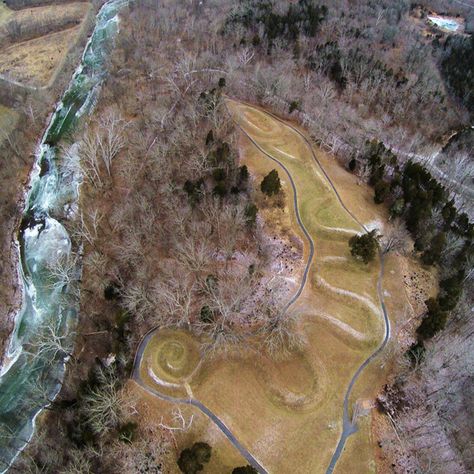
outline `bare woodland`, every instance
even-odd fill
[[[239,13],[246,3],[221,1],[189,2],[142,0],[126,9],[96,113],[74,136],[75,148],[64,147],[63,153],[78,153],[84,174],[79,215],[69,227],[76,244],[84,245],[81,290],[81,322],[63,390],[41,433],[18,462],[17,472],[37,472],[40,465],[50,466],[53,472],[160,472],[169,455],[176,456],[180,433],[191,426],[180,413],[153,426],[137,426],[132,445],[119,439],[136,420],[135,401],[124,385],[139,338],[154,326],[186,328],[200,337],[204,356],[263,349],[276,357],[301,346],[294,315],[282,312],[287,299],[277,281],[270,288],[261,283],[269,258],[262,223],[249,220],[248,210],[258,192],[251,178],[244,179],[239,163],[235,129],[223,105],[224,94],[263,104],[282,114],[298,117],[319,143],[336,153],[345,165],[362,149],[367,138],[376,138],[423,157],[443,135],[467,122],[468,112],[449,97],[432,57],[431,45],[423,41],[409,18],[410,4],[405,0],[374,2],[368,0],[332,2],[316,36],[300,35],[291,45],[277,38],[269,48],[261,25],[254,31],[225,20]],[[383,441],[383,449],[400,470],[419,469],[425,472],[468,472],[472,467],[472,413],[462,417],[472,402],[469,346],[473,332],[468,317],[469,289],[446,333],[436,336],[414,368],[404,368],[383,401],[397,433]],[[409,253],[407,231],[401,222],[393,220],[381,242],[383,252]],[[452,160],[459,164],[448,178],[465,183],[462,168],[470,168],[470,160],[457,155]],[[345,86],[341,88],[328,72],[334,54],[338,55]],[[47,351],[71,351],[53,338]],[[288,2],[275,1],[274,11],[284,12]],[[64,447],[52,446],[61,437]],[[120,451],[120,465],[114,462]]]

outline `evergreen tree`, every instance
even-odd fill
[[[245,466],[239,467],[233,469],[232,474],[258,474],[258,472],[256,469],[249,465]]]
[[[350,238],[349,243],[352,255],[367,264],[374,259],[378,246],[377,230],[373,230],[369,232],[361,235],[357,235]]]
[[[379,204],[383,203],[388,196],[390,191],[390,184],[381,179],[375,185],[374,190],[375,191],[374,198],[374,203]]]
[[[442,310],[437,300],[431,297],[426,303],[428,311],[417,331],[420,340],[424,340],[432,338],[435,334],[444,328],[447,320],[447,313]]]
[[[219,181],[213,189],[213,194],[222,198],[227,194],[227,189],[226,185],[224,181]]]
[[[348,166],[349,170],[352,172],[354,172],[357,164],[357,162],[355,158],[352,158],[349,163]]]
[[[261,183],[261,191],[269,196],[280,193],[281,188],[281,184],[279,176],[277,170],[273,169],[269,174],[265,176]]]
[[[446,243],[446,235],[444,232],[440,232],[435,235],[431,241],[430,245],[428,249],[424,251],[421,258],[423,263],[427,265],[432,265],[440,262],[441,255]]]
[[[258,211],[258,207],[253,203],[248,203],[246,206],[245,211],[244,211],[247,223],[250,226],[254,226],[256,222],[256,218]]]
[[[204,467],[203,464],[208,463],[211,457],[212,452],[212,448],[207,443],[201,442],[196,442],[191,448],[187,448],[182,451],[177,461],[178,466],[181,471],[185,474],[195,474],[200,471],[202,471]]]
[[[206,146],[208,146],[213,143],[214,139],[213,132],[212,128],[208,133],[206,137]]]
[[[440,283],[440,295],[438,299],[439,303],[441,309],[447,311],[453,310],[456,306],[459,300],[462,293],[463,287],[464,271],[461,271],[450,277],[443,279]]]

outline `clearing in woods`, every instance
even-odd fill
[[[342,432],[342,405],[349,382],[359,366],[380,344],[386,330],[376,287],[381,263],[377,260],[367,265],[354,261],[349,252],[348,237],[363,230],[342,206],[324,173],[314,159],[308,144],[295,130],[258,108],[226,99],[228,110],[241,128],[240,159],[248,167],[257,185],[271,169],[278,169],[285,195],[284,213],[292,230],[304,243],[303,259],[310,257],[309,242],[297,220],[293,188],[284,169],[266,154],[271,156],[287,169],[294,183],[300,219],[314,244],[314,254],[302,294],[288,310],[298,314],[298,328],[306,342],[303,349],[282,360],[273,360],[263,355],[254,355],[200,360],[197,345],[192,336],[182,331],[157,330],[137,355],[135,372],[144,387],[177,399],[199,401],[223,421],[238,441],[269,473],[325,473]],[[334,471],[340,473],[375,473],[376,442],[371,435],[371,401],[383,382],[388,368],[387,360],[382,354],[367,367],[355,385],[349,401],[350,415],[357,411],[359,432],[349,438]],[[381,225],[387,218],[385,208],[373,204],[373,193],[319,149],[314,149],[319,161],[347,207],[365,226]],[[402,257],[388,256],[385,261],[384,294],[392,328],[392,335],[396,335],[405,318],[409,304],[402,277]],[[200,436],[213,442],[214,449],[230,450],[229,441],[222,437],[210,440],[202,430]],[[215,431],[215,426],[208,420],[208,432]],[[265,218],[271,218],[271,211],[262,211]],[[384,352],[390,352],[390,343]]]
[[[63,64],[69,51],[79,40],[88,16],[92,11],[91,3],[78,2],[74,3],[27,8],[16,11],[12,11],[2,4],[0,8],[0,75],[25,85],[37,87],[46,86],[51,83]]]

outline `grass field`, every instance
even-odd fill
[[[300,298],[290,310],[299,314],[299,330],[306,341],[304,349],[283,361],[274,361],[263,355],[251,355],[204,361],[186,382],[192,395],[214,411],[226,424],[237,438],[270,473],[324,473],[338,442],[342,427],[342,402],[350,379],[360,364],[379,344],[383,335],[383,323],[376,288],[379,265],[376,261],[368,265],[353,261],[347,243],[348,237],[362,230],[340,204],[305,143],[298,134],[255,108],[228,100],[228,106],[236,121],[264,150],[276,158],[288,168],[295,183],[301,218],[315,244],[315,255],[305,290]],[[354,176],[343,170],[333,159],[316,149],[317,155],[348,207],[365,225],[387,220],[384,208],[374,205],[370,188],[358,184]],[[374,473],[376,442],[370,435],[370,411],[359,419],[360,432],[350,438],[335,470],[339,473]],[[247,164],[256,183],[274,167],[279,171],[285,195],[284,223],[307,244],[296,221],[292,198],[293,192],[282,169],[242,136],[240,144],[240,156],[243,163]],[[386,303],[389,310],[394,335],[403,322],[408,301],[400,272],[400,257],[389,257],[384,280]],[[352,402],[364,403],[372,399],[384,381],[389,365],[382,356],[368,367],[356,384]],[[185,390],[158,384],[158,389],[165,393],[184,393]],[[263,211],[264,219],[272,219],[272,211]],[[165,336],[174,339],[173,332]],[[191,366],[196,367],[194,357]]]
[[[12,11],[2,5],[0,12],[0,42],[2,46],[0,54],[0,73],[10,79],[32,86],[46,86],[62,63],[68,51],[78,40],[82,22],[91,8],[91,4],[82,2],[31,8],[16,11]],[[16,31],[13,37],[11,31]]]
[[[198,410],[191,406],[173,405],[144,392],[136,385],[130,382],[129,387],[131,394],[139,399],[137,410],[143,421],[141,425],[145,426],[156,425],[162,421],[169,426],[178,426],[170,415],[173,410],[179,409],[187,423],[192,419],[191,430],[186,432],[178,431],[173,432],[172,444],[179,452],[183,449],[191,446],[197,440],[206,442],[212,446],[212,454],[210,462],[205,466],[204,473],[230,474],[234,467],[246,465],[246,461],[212,422]],[[181,474],[174,459],[171,463],[167,463],[165,473],[170,474]]]
[[[0,143],[13,131],[16,126],[18,122],[19,116],[17,112],[10,108],[4,106],[0,103]]]

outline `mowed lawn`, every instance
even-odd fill
[[[306,289],[293,310],[300,314],[300,328],[307,341],[303,354],[295,354],[295,358],[303,359],[307,363],[293,364],[292,371],[305,371],[314,381],[312,394],[299,404],[287,404],[273,397],[267,381],[262,375],[262,363],[254,358],[244,364],[240,361],[214,361],[201,372],[201,382],[196,388],[192,383],[194,396],[221,415],[237,437],[270,472],[325,472],[340,435],[342,419],[342,402],[349,380],[359,365],[376,347],[383,334],[383,327],[376,290],[376,282],[379,270],[378,264],[374,263],[367,267],[352,261],[348,249],[347,240],[353,233],[362,231],[360,226],[344,211],[304,142],[296,133],[256,109],[235,103],[228,104],[239,123],[263,150],[275,157],[287,167],[296,185],[300,215],[315,244],[315,255]],[[267,172],[274,168],[278,170],[284,186],[288,212],[294,213],[291,190],[286,173],[245,138],[241,146],[242,156],[258,183]],[[351,341],[352,334],[319,317],[320,313],[326,314],[350,326],[366,338],[362,341]],[[267,378],[278,378],[284,391],[284,379],[275,375],[281,370],[278,361],[270,367],[264,365]],[[323,260],[326,256],[347,258],[347,265],[342,265],[339,261]],[[371,452],[357,454],[368,465],[371,459]],[[294,387],[287,387],[289,400],[298,395]],[[293,216],[291,220],[295,233],[302,235]],[[370,220],[380,218],[375,212]],[[308,364],[312,371],[308,374]]]
[[[283,361],[274,361],[263,355],[245,354],[229,358],[204,361],[189,383],[194,397],[211,409],[223,420],[237,438],[270,473],[323,473],[327,468],[340,436],[342,427],[342,405],[349,381],[359,366],[380,344],[385,331],[376,286],[380,268],[378,261],[367,265],[354,261],[349,252],[348,238],[363,229],[342,207],[307,145],[297,133],[256,108],[228,100],[227,105],[237,122],[263,150],[275,157],[287,167],[296,185],[300,216],[315,245],[315,253],[305,290],[300,298],[290,309],[298,314],[299,329],[306,342],[304,349]],[[370,188],[358,184],[355,177],[341,168],[333,159],[316,149],[317,155],[333,181],[347,207],[366,225],[386,222],[385,208],[374,205]],[[285,196],[284,217],[278,217],[277,229],[283,220],[304,243],[304,259],[308,257],[309,245],[296,221],[292,189],[285,171],[269,158],[242,134],[240,145],[240,160],[249,167],[257,189],[262,177],[275,168],[279,172]],[[373,472],[377,440],[371,438],[371,413],[360,419],[361,430],[349,440],[336,469],[339,473]],[[407,301],[397,257],[389,257],[389,274],[384,276],[384,283],[390,291],[386,295],[386,303],[389,310],[393,328],[397,328]],[[371,364],[356,384],[351,402],[371,399],[384,381],[388,367],[382,357]],[[275,215],[269,210],[264,217]],[[206,472],[221,472],[206,468]]]

